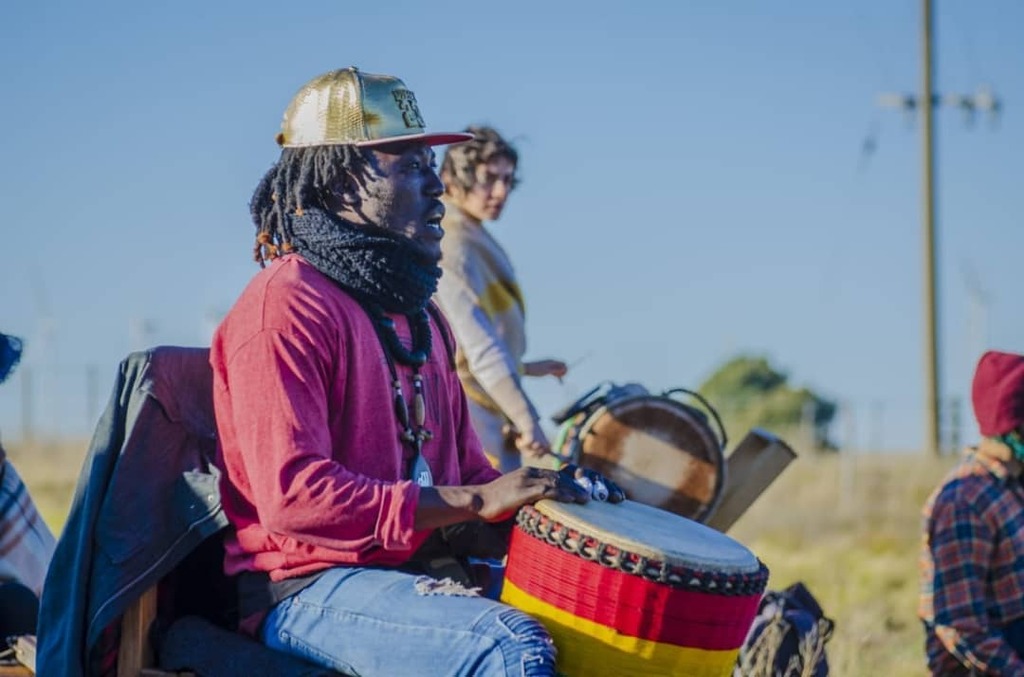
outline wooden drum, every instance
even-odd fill
[[[658,395],[651,394],[640,384],[606,385],[595,389],[553,418],[561,426],[553,450],[566,461],[596,470],[616,482],[630,499],[703,522],[711,515],[719,500],[725,480],[724,449],[726,445],[725,432],[715,410],[697,393],[679,387]],[[717,425],[717,436],[705,412],[681,400],[678,395],[698,400]]]
[[[694,677],[730,675],[767,583],[768,570],[747,548],[725,535],[693,521],[656,508],[631,501],[616,505],[592,501],[586,505],[564,504],[546,500],[520,510],[512,537],[501,600],[541,620],[552,636],[558,651],[557,670],[564,675],[683,675]]]

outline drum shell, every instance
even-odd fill
[[[564,423],[561,437],[565,440],[561,453],[575,463],[595,470],[610,478],[623,488],[629,498],[698,521],[704,521],[711,515],[721,496],[726,470],[722,446],[702,411],[667,396],[642,395],[609,401]]]
[[[567,675],[634,675],[663,674],[716,677],[729,676],[767,582],[768,572],[751,552],[725,535],[675,515],[628,501],[620,506],[592,503],[585,506],[569,506],[543,501],[538,506],[523,508],[512,536],[502,600],[538,618],[551,633],[558,651],[558,672]]]

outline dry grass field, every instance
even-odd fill
[[[827,457],[798,457],[729,532],[753,550],[771,569],[770,587],[778,589],[802,579],[836,623],[835,633],[827,648],[834,674],[845,677],[928,675],[924,666],[923,633],[916,616],[920,509],[930,492],[957,459],[935,459],[906,455],[831,455]]]
[[[56,535],[60,532],[70,508],[74,490],[88,446],[88,440],[41,441],[30,444],[4,441],[4,448],[28,487],[40,513]]]
[[[916,618],[918,533],[920,508],[928,494],[955,459],[932,459],[907,455],[835,455],[798,458],[729,533],[752,549],[771,568],[771,588],[782,588],[798,580],[804,581],[836,623],[835,634],[827,649],[834,674],[841,677],[925,675],[921,628]],[[57,533],[63,524],[87,445],[86,441],[30,445],[8,444],[9,453],[29,487],[45,519]]]

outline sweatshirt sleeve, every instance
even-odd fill
[[[262,330],[244,344],[231,356],[226,368],[226,383],[232,402],[233,424],[244,468],[261,525],[270,532],[305,543],[350,552],[360,561],[375,549],[406,550],[412,546],[414,517],[420,488],[410,481],[384,482],[353,472],[334,459],[328,424],[328,393],[331,380],[339,377],[332,369],[324,338],[316,335],[322,329],[312,322],[307,326]]]
[[[538,416],[523,388],[520,379],[518,362],[511,354],[481,302],[481,297],[486,281],[482,272],[477,270],[469,256],[462,256],[445,267],[445,273],[441,278],[437,294],[438,301],[450,323],[456,340],[465,357],[470,371],[480,385],[520,431],[529,431],[537,421]]]
[[[483,272],[467,252],[445,266],[445,271],[440,280],[437,295],[439,303],[449,321],[460,348],[465,355],[472,373],[484,388],[502,379],[518,376],[519,367],[483,306],[481,298],[487,283]]]

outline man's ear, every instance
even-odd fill
[[[348,172],[343,172],[340,183],[334,194],[341,204],[348,206],[353,206],[358,205],[361,201],[357,184],[353,176]]]
[[[355,210],[360,202],[359,192],[353,178],[347,172],[334,181],[334,185],[324,193],[324,205],[328,210],[340,214]]]

